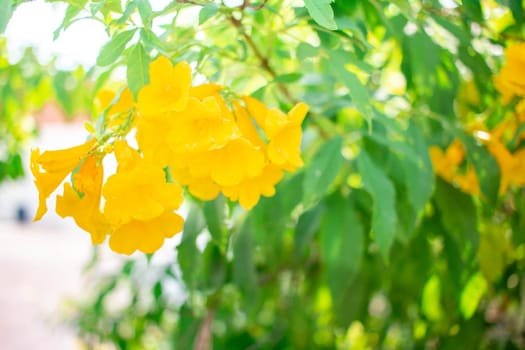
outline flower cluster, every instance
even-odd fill
[[[47,210],[46,200],[71,172],[71,181],[64,184],[63,194],[57,196],[56,212],[63,217],[72,217],[78,226],[90,233],[94,244],[101,243],[109,235],[109,245],[116,252],[130,254],[137,250],[151,254],[163,244],[164,239],[182,230],[183,220],[176,212],[183,200],[182,185],[194,196],[203,200],[212,200],[221,193],[232,201],[237,201],[246,209],[251,209],[262,196],[272,196],[285,171],[293,171],[303,165],[300,150],[302,133],[301,124],[309,108],[303,103],[299,103],[286,114],[279,110],[269,108],[255,98],[245,97],[240,100],[223,98],[222,87],[214,84],[192,85],[190,66],[184,61],[173,66],[167,58],[161,57],[150,64],[150,83],[142,88],[135,103],[130,91],[126,89],[119,94],[103,90],[98,96],[98,103],[103,112],[103,133],[78,146],[63,150],[41,152],[37,149],[32,151],[31,168],[39,194],[39,207],[34,220],[39,220]],[[103,158],[113,152],[118,164],[117,170],[104,183]],[[127,142],[133,129],[138,149],[134,149]]]
[[[517,103],[515,113],[490,130],[483,123],[476,123],[467,128],[476,135],[481,135],[480,140],[496,160],[501,174],[499,192],[503,195],[511,186],[525,186],[525,148],[514,147],[520,142],[525,140],[525,136],[521,131],[525,121],[525,99]],[[429,150],[435,172],[445,180],[456,185],[465,192],[478,196],[480,192],[477,175],[472,165],[464,163],[465,151],[459,140],[454,140],[444,152],[437,146],[431,146]],[[504,103],[509,103],[515,98],[525,98],[525,48],[525,44],[518,44],[508,47],[505,52],[506,62],[499,74],[494,77],[494,83],[501,94]]]

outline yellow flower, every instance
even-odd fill
[[[499,74],[494,77],[494,82],[497,88],[500,92],[502,94],[504,103],[510,102],[514,96],[525,97],[525,43],[520,43],[509,46],[505,51],[505,55],[506,61]]]
[[[190,152],[200,152],[222,147],[228,143],[236,134],[236,127],[233,119],[223,116],[219,105],[215,97],[207,97],[200,101],[196,98],[190,97],[187,107],[184,111],[172,116],[173,124],[168,134],[168,138],[171,148],[175,153]]]
[[[103,188],[103,194],[106,200],[104,209],[104,213],[110,223],[114,225],[122,225],[134,220],[144,221],[152,219],[167,211],[177,209],[182,202],[182,191],[178,185],[173,183],[166,183],[165,176],[163,169],[139,157],[137,152],[130,147],[123,141],[117,141],[115,145],[115,154],[119,163],[118,172],[108,178]]]
[[[243,179],[254,177],[260,174],[265,164],[265,158],[263,152],[253,145],[247,140],[243,138],[238,138],[230,141],[224,147],[206,152],[202,152],[194,154],[188,164],[191,175],[198,178],[204,178],[209,177],[220,186],[234,186],[240,183]]]
[[[34,182],[39,192],[39,205],[34,220],[39,220],[47,211],[47,207],[46,200],[56,189],[65,178],[79,163],[88,153],[97,140],[93,139],[81,145],[61,150],[47,151],[41,154],[38,148],[31,151],[30,167],[34,178]]]
[[[125,88],[120,94],[117,101],[114,101],[117,96],[117,94],[113,91],[105,89],[98,92],[95,101],[98,106],[100,112],[110,107],[105,116],[107,127],[111,128],[120,126],[126,122],[129,117],[133,118],[133,123],[135,122],[136,118],[129,113],[134,106],[133,96],[129,88]],[[111,103],[115,103],[112,106]]]
[[[244,98],[248,111],[253,117],[264,132],[269,142],[267,151],[269,160],[273,163],[280,166],[289,171],[292,171],[299,167],[303,166],[300,149],[301,144],[302,132],[301,125],[308,111],[308,106],[302,102],[293,107],[287,115],[276,109],[270,109],[259,101],[246,95]]]
[[[233,101],[233,109],[236,120],[237,125],[241,132],[243,136],[256,146],[260,147],[262,149],[266,149],[266,145],[262,139],[248,113],[244,107],[242,107],[240,103],[236,101]]]
[[[165,238],[173,237],[177,233],[181,231],[183,226],[183,219],[177,214],[170,211],[166,211],[150,220],[144,221],[133,220],[117,228],[110,237],[109,242],[110,248],[115,252],[128,255],[138,250],[148,254],[153,253],[161,247]]]
[[[78,226],[91,234],[93,244],[98,244],[103,242],[106,235],[110,230],[110,226],[103,215],[100,210],[101,191],[103,176],[103,169],[102,164],[97,164],[98,159],[94,157],[88,157],[80,167],[79,171],[73,175],[74,184],[76,191],[72,188],[70,183],[64,183],[64,191],[62,196],[58,195],[56,203],[56,211],[60,216],[64,218],[69,216],[73,218]],[[82,193],[81,197],[78,192]]]
[[[477,176],[475,171],[473,167],[469,167],[467,173],[463,175],[458,174],[454,177],[453,181],[463,192],[471,194],[479,197],[480,191],[479,184]]]
[[[451,183],[457,170],[458,165],[461,164],[464,158],[464,150],[462,145],[459,140],[455,140],[454,142],[450,144],[446,151],[444,153],[438,146],[432,146],[429,148],[429,152],[432,163],[433,164],[434,172],[440,176],[445,180]]]
[[[222,193],[232,201],[238,200],[240,204],[244,209],[249,210],[255,206],[259,200],[261,195],[268,197],[275,195],[275,185],[283,178],[283,172],[279,167],[273,164],[269,163],[265,167],[260,175],[252,178],[245,178],[242,182],[235,186],[223,188]]]
[[[185,62],[180,62],[173,67],[168,58],[161,56],[154,61],[149,65],[150,83],[142,88],[139,93],[137,106],[142,116],[151,116],[170,111],[180,111],[186,108],[191,80],[191,67]]]

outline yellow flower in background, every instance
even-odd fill
[[[78,226],[91,234],[93,244],[98,244],[103,242],[110,230],[110,226],[100,210],[101,192],[103,177],[103,166],[96,157],[91,156],[87,158],[80,168],[78,172],[73,175],[74,190],[70,183],[64,183],[63,196],[58,195],[56,202],[56,212],[62,217],[72,217]]]
[[[468,165],[466,173],[462,173],[459,171],[459,167],[463,162],[465,158],[465,151],[463,146],[459,140],[454,140],[447,148],[444,153],[438,146],[430,146],[429,151],[430,157],[433,165],[434,173],[438,175],[446,181],[454,184],[462,190],[463,192],[475,195],[479,195],[480,192],[478,180],[475,170],[471,165]]]
[[[505,51],[505,57],[506,61],[499,74],[494,77],[494,82],[498,91],[502,94],[504,103],[509,103],[514,96],[525,97],[525,43],[520,43],[509,46]]]
[[[179,208],[182,202],[182,191],[177,184],[166,182],[164,170],[138,157],[129,155],[139,154],[124,142],[120,141],[114,145],[117,159],[125,159],[124,167],[119,167],[116,173],[108,178],[103,188],[103,194],[106,200],[104,208],[104,213],[109,222],[113,225],[122,225],[134,220],[144,221],[152,219],[167,211]]]
[[[150,79],[150,83],[142,88],[139,93],[137,107],[141,114],[145,116],[149,116],[171,111],[180,111],[185,109],[189,94],[189,89],[191,85],[191,67],[185,62],[181,62],[173,66],[167,57],[161,56],[150,64],[149,69]]]
[[[459,141],[455,140],[447,149],[444,153],[439,147],[435,146],[431,146],[429,150],[430,157],[434,168],[434,172],[440,176],[445,180],[451,183],[453,179],[458,167],[458,165],[462,163],[464,158],[464,151],[463,147]]]
[[[92,139],[81,145],[61,150],[46,151],[41,154],[38,148],[31,151],[30,168],[34,178],[34,182],[39,192],[39,205],[34,220],[39,220],[47,211],[47,207],[46,200],[56,189],[69,173],[75,169],[83,158],[87,155],[96,142],[96,140]]]
[[[453,183],[460,188],[463,192],[471,194],[475,196],[480,196],[480,190],[479,183],[475,169],[471,165],[465,174],[456,174],[453,180]]]

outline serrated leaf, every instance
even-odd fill
[[[397,224],[397,217],[395,205],[395,199],[396,195],[394,186],[383,170],[379,165],[375,164],[363,148],[357,159],[357,165],[360,172],[365,190],[370,193],[374,201],[372,216],[372,229],[374,234],[374,238],[384,259],[388,260],[390,249],[394,241]]]
[[[199,13],[199,25],[201,25],[211,18],[212,17],[218,12],[219,8],[217,5],[213,4],[208,4],[205,6],[203,6]]]
[[[308,204],[315,200],[320,198],[326,193],[330,186],[337,176],[343,164],[344,159],[341,152],[343,138],[338,136],[323,144],[319,150],[305,170],[303,186],[304,193],[303,202]]]
[[[149,82],[149,68],[150,58],[141,43],[137,43],[131,50],[128,55],[127,74],[127,79],[129,88],[136,97],[141,88]]]
[[[362,226],[349,199],[336,192],[325,203],[326,207],[320,230],[321,238],[320,248],[327,275],[329,286],[335,302],[336,306],[340,303],[348,288],[359,270],[364,253],[364,234]]]
[[[14,9],[13,1],[9,0],[0,0],[0,34],[3,34],[11,17],[13,13]]]
[[[96,64],[100,66],[105,66],[109,65],[113,63],[117,60],[124,50],[127,44],[133,37],[137,29],[132,29],[117,34],[113,37],[102,47],[100,52],[97,58]]]
[[[334,14],[333,10],[331,6],[331,0],[305,0],[304,2],[307,9],[311,17],[320,25],[328,29],[333,30],[337,30],[337,25],[334,19]]]

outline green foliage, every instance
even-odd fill
[[[0,37],[0,183],[8,179],[15,179],[24,175],[21,153],[24,145],[35,134],[35,121],[30,119],[29,114],[38,112],[47,103],[56,102],[69,117],[80,112],[89,112],[92,108],[92,92],[86,83],[88,74],[80,67],[72,71],[57,70],[52,63],[44,66],[39,63],[31,49],[27,49],[22,58],[16,63],[9,62],[7,58],[6,42],[4,38]],[[0,8],[0,16],[4,15]]]
[[[308,103],[311,109],[303,125],[303,169],[282,179],[273,197],[264,198],[248,213],[221,197],[209,202],[192,201],[174,258],[165,265],[131,260],[119,272],[98,281],[73,312],[72,319],[81,337],[90,347],[108,342],[121,349],[207,349],[207,336],[215,349],[515,349],[523,347],[523,295],[525,263],[525,189],[516,185],[500,195],[499,188],[504,175],[484,138],[472,132],[472,125],[482,123],[489,131],[512,113],[515,105],[503,106],[491,79],[503,62],[498,50],[524,37],[524,13],[522,1],[468,1],[446,8],[438,1],[330,0],[318,1],[245,1],[235,8],[218,1],[174,1],[157,11],[145,0],[111,1],[69,1],[66,15],[58,33],[83,15],[104,23],[111,38],[98,55],[97,66],[91,72],[96,90],[101,89],[113,68],[127,67],[127,83],[134,95],[148,82],[147,64],[159,53],[175,61],[188,60],[202,78],[228,87],[228,94],[249,94],[286,110],[299,100]],[[475,170],[480,195],[470,192],[434,173],[429,147],[447,148],[453,140],[460,140],[466,152],[458,171]],[[76,73],[56,73],[52,78],[58,98],[69,112],[74,109],[74,93],[61,89]],[[0,179],[17,172],[16,152],[0,162]],[[118,311],[110,308],[112,294],[125,289],[132,297]],[[522,122],[509,138],[509,149],[523,151]],[[11,69],[18,66],[5,63],[0,70]],[[0,138],[14,133],[0,129]],[[6,22],[0,10],[0,28]]]

